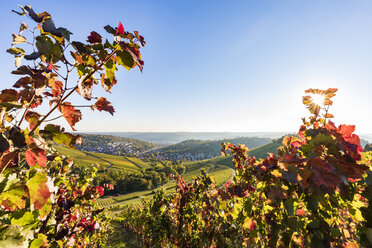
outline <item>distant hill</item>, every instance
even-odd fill
[[[221,155],[221,143],[224,142],[224,143],[229,142],[236,145],[240,144],[244,144],[250,148],[258,147],[272,142],[272,139],[268,138],[248,137],[238,137],[240,138],[228,139],[216,140],[212,141],[196,140],[189,140],[185,141],[172,145],[152,150],[148,154],[152,154],[157,157],[161,159],[171,160],[175,161],[176,160],[180,161],[185,159],[193,161],[194,160],[201,160],[215,157]]]
[[[369,141],[363,138],[360,138],[361,145],[364,149],[365,145],[366,145],[370,143]]]
[[[83,144],[77,147],[80,150],[95,152],[99,152],[108,154],[119,155],[135,155],[158,147],[158,145],[148,142],[131,138],[128,138],[110,135],[90,134],[81,134],[83,139]]]
[[[278,138],[286,134],[286,132],[111,132],[89,133],[86,134],[100,134],[117,136],[129,138],[137,139],[158,144],[162,145],[166,145],[175,144],[183,141],[190,140],[212,140],[231,139],[241,137],[257,137],[275,139],[273,138]]]
[[[370,143],[372,143],[372,134],[360,134],[360,136],[359,134],[360,138]]]

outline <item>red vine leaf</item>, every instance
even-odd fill
[[[74,125],[81,120],[82,116],[80,110],[75,110],[77,109],[73,106],[72,106],[70,102],[65,102],[64,104],[58,107],[59,111],[63,114],[62,115],[66,120],[74,131],[77,131],[74,129]]]
[[[46,163],[47,160],[46,155],[46,151],[40,148],[31,148],[26,151],[25,156],[26,162],[31,166],[35,166],[37,162],[37,164],[41,167],[44,167]]]
[[[113,107],[109,101],[107,101],[107,99],[103,97],[100,97],[95,104],[91,107],[93,111],[95,107],[98,111],[106,111],[110,113],[112,116],[115,111]]]
[[[338,128],[338,132],[344,137],[348,137],[352,135],[352,134],[355,130],[355,125],[340,125]]]
[[[124,28],[121,22],[119,20],[119,24],[118,27],[116,31],[116,36],[126,33],[125,32]]]
[[[301,216],[305,215],[305,211],[302,209],[297,209],[296,211],[296,215],[300,215]]]
[[[104,194],[104,190],[103,187],[99,186],[96,187],[96,188],[98,192],[100,195],[101,196],[105,195]]]

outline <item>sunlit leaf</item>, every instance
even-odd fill
[[[30,167],[31,166],[35,166],[37,162],[37,164],[41,167],[44,167],[46,163],[47,159],[46,158],[46,151],[40,148],[31,148],[26,151],[25,156],[26,160]]]
[[[80,110],[78,110],[74,107],[69,102],[65,102],[65,103],[59,106],[58,108],[62,115],[66,120],[74,131],[75,131],[74,127],[76,123],[80,121],[82,117]]]
[[[12,35],[13,37],[13,42],[11,43],[12,47],[14,44],[18,44],[25,43],[27,41],[25,37],[24,36],[13,33]]]
[[[24,32],[23,31],[28,29],[28,27],[26,23],[22,22],[21,21],[19,32],[20,33]]]
[[[45,205],[49,198],[51,194],[47,185],[46,186],[47,178],[46,174],[40,173],[36,173],[33,177],[28,180],[26,184],[27,185],[30,197],[31,205],[32,203],[35,209],[40,209]]]
[[[86,79],[86,77],[84,75],[79,79],[77,92],[86,99],[89,100],[93,99],[92,98],[93,82],[92,79]]]
[[[92,107],[93,110],[94,108],[100,111],[106,111],[110,113],[112,116],[115,111],[113,107],[109,101],[107,101],[107,99],[103,97],[100,97],[97,101]]]

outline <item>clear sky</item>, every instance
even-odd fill
[[[247,132],[268,131],[297,131],[303,117],[308,115],[301,102],[303,91],[309,87],[325,89],[329,87],[339,88],[339,93],[334,99],[335,103],[331,111],[336,117],[336,124],[356,124],[358,133],[372,133],[372,1],[335,1],[297,1],[254,0],[250,1],[169,1],[155,0],[128,1],[124,0],[96,1],[67,0],[63,1],[37,0],[33,1],[18,1],[21,5],[30,4],[39,13],[45,10],[51,14],[57,27],[65,27],[74,33],[72,40],[85,40],[92,30],[104,34],[103,26],[109,24],[115,27],[120,19],[127,31],[138,30],[146,38],[147,46],[141,50],[145,66],[142,74],[137,68],[130,71],[122,70],[117,74],[118,83],[109,95],[99,90],[94,91],[97,95],[103,93],[114,105],[116,112],[113,117],[107,113],[83,110],[83,120],[77,124],[78,131],[231,131]],[[11,33],[17,32],[21,21],[31,22],[27,19],[11,13],[11,9],[18,9],[17,1],[3,1],[0,10],[1,26],[0,54],[2,82],[1,88],[9,87],[17,78],[8,74],[14,67],[11,55],[4,52],[11,44]],[[75,96],[72,101],[79,101]]]

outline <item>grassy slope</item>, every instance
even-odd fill
[[[91,156],[87,155],[83,152],[78,150],[70,149],[63,146],[56,146],[56,148],[60,153],[69,157],[73,160],[75,164],[83,166],[89,166],[93,164],[101,164],[99,165],[104,167],[102,168],[107,168],[110,164],[107,162],[98,158]]]
[[[86,153],[100,158],[100,159],[108,161],[112,163],[112,168],[122,170],[126,170],[137,171],[142,169],[142,168],[133,163],[125,157],[112,155],[102,153],[86,152]]]
[[[218,157],[206,160],[189,162],[185,163],[187,170],[186,174],[182,176],[188,181],[199,175],[202,168],[204,168],[215,180],[218,186],[221,186],[232,178],[233,170],[232,156],[223,157]],[[85,155],[83,152],[74,150],[70,152],[70,149],[63,148],[77,163],[85,164],[98,163],[108,166],[107,161],[113,163],[112,169],[136,170],[149,168],[151,166],[140,159],[134,158],[130,158],[98,153],[88,153],[101,159],[101,160]],[[107,197],[99,200],[100,204],[106,207],[111,205],[124,204],[124,205],[131,204],[140,204],[141,200],[151,198],[153,190],[146,190],[148,191],[135,192],[124,195]],[[256,156],[256,158],[265,158],[268,153],[275,153],[277,148],[280,146],[280,143],[270,143],[253,149],[248,152],[250,156]],[[173,192],[175,189],[175,182],[171,180],[168,184],[161,186],[167,188],[169,192]]]

